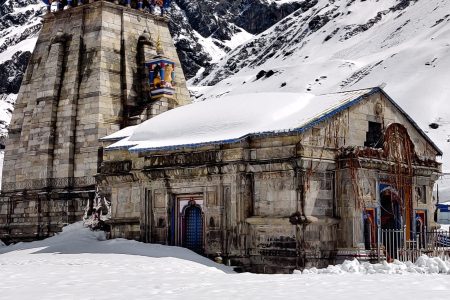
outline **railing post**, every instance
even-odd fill
[[[423,246],[425,249],[426,251],[428,247],[427,229],[427,227],[425,224],[424,228],[423,237],[424,241],[423,242]]]
[[[380,251],[381,245],[380,246],[381,240],[381,228],[379,224],[377,226],[377,233],[378,231],[377,238],[377,249],[378,263],[380,263],[381,259],[380,255]]]
[[[402,238],[403,245],[402,243],[401,248],[405,250],[406,252],[407,239],[406,241],[407,237],[406,231],[407,229],[405,228],[407,228],[405,224],[403,227],[403,240]]]

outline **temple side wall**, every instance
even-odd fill
[[[195,196],[203,200],[204,238],[204,254],[213,257],[218,253],[256,272],[289,272],[301,266],[324,266],[333,261],[336,247],[336,233],[338,221],[334,219],[333,176],[330,171],[334,166],[325,163],[311,174],[300,171],[309,164],[300,158],[294,159],[298,137],[254,141],[249,149],[231,146],[224,150],[205,148],[200,151],[173,155],[161,153],[144,157],[126,154],[122,151],[108,151],[101,172],[97,177],[101,188],[112,204],[111,238],[121,237],[178,246],[180,242],[172,238],[177,221],[173,219],[172,215],[178,197]],[[288,218],[299,210],[308,216],[308,223],[304,225],[292,225]],[[306,198],[302,199],[299,190],[299,184],[308,178],[310,188],[305,192]]]

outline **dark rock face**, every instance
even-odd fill
[[[0,46],[0,94],[14,94],[18,93],[22,79],[31,55],[30,51],[18,51],[6,59],[1,59],[7,49],[25,40],[38,34],[41,28],[41,24],[35,21],[43,14],[43,9],[36,6],[41,1],[37,0],[4,0],[0,2],[0,38],[4,38],[3,42]],[[23,9],[29,6],[31,9]]]
[[[233,35],[241,31],[241,28],[252,34],[258,34],[269,28],[277,22],[293,12],[301,8],[307,8],[316,4],[317,0],[296,1],[279,5],[274,3],[270,4],[264,1],[258,0],[174,0],[171,13],[171,21],[169,27],[174,39],[184,72],[187,79],[192,78],[197,73],[200,68],[209,68],[212,59],[206,51],[201,43],[195,34],[196,32],[205,38],[211,37],[215,40],[215,45],[227,52],[231,50],[221,42],[230,40]]]
[[[175,2],[186,15],[193,29],[204,37],[211,36],[220,40],[229,40],[234,33],[239,30],[230,25],[230,23],[234,24],[253,34],[257,34],[267,29],[283,18],[301,7],[304,2],[309,3],[315,1],[300,1],[278,5],[274,3],[270,4],[266,2],[257,0],[237,0],[232,1],[228,0],[220,0],[216,1],[206,0],[201,1],[187,0],[176,0]]]
[[[247,0],[242,2],[246,2],[249,4],[244,4],[244,7],[249,7],[235,18],[235,24],[240,27],[253,34],[257,34],[262,32],[269,28],[279,21],[295,11],[299,9],[306,10],[317,4],[317,0],[299,1],[297,2],[285,3],[281,5],[277,5],[273,3],[269,6],[265,3]]]
[[[18,13],[14,13],[14,8],[23,8],[31,5],[40,3],[40,0],[19,0],[15,1],[9,0],[2,0],[0,3],[0,30],[8,29],[14,26],[18,26],[26,24],[28,22],[33,18],[40,16],[42,14],[42,10],[35,11],[34,9],[22,10]]]
[[[327,15],[316,15],[308,24],[308,26],[311,31],[314,32],[318,30],[331,20],[330,19]]]
[[[31,56],[31,53],[27,51],[25,52],[21,52],[19,51],[13,55],[12,59],[0,64],[0,94],[17,94],[19,91],[23,76],[27,66],[29,60]]]
[[[176,48],[181,61],[183,70],[187,79],[194,77],[201,68],[209,68],[212,58],[207,52],[199,39],[199,35],[205,38],[212,37],[214,44],[227,53],[231,50],[222,42],[230,39],[234,34],[241,31],[240,27],[253,34],[257,34],[265,30],[295,10],[318,0],[308,1],[299,1],[281,5],[271,4],[261,0],[173,0],[170,15],[171,20],[169,26],[174,39]],[[36,8],[35,4],[41,3],[41,0],[0,0],[0,38],[7,36],[5,40],[0,46],[0,57],[8,48],[17,44],[26,39],[37,35],[41,27],[40,23],[32,22],[41,17],[44,12],[44,8]],[[0,93],[17,93],[30,55],[25,53],[18,53],[0,64]],[[22,9],[29,5],[30,9]]]
[[[212,59],[203,48],[195,34],[184,12],[175,4],[171,12],[171,17],[169,25],[169,29],[174,37],[175,46],[180,60],[182,64],[182,68],[187,79],[191,78],[196,75],[198,70],[203,67],[208,67],[209,63]]]

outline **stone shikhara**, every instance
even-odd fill
[[[10,127],[6,149],[2,191],[0,203],[0,239],[8,241],[29,240],[42,238],[59,231],[63,225],[80,219],[87,202],[95,196],[95,181],[93,176],[97,173],[102,160],[101,138],[131,124],[135,124],[176,106],[187,104],[190,100],[183,73],[168,28],[169,19],[111,3],[102,1],[87,4],[45,15],[41,31],[22,83]],[[148,90],[148,72],[144,63],[158,55],[156,49],[158,39],[165,55],[177,64],[174,86],[176,93],[173,99],[161,98],[152,102]]]

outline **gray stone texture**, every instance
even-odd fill
[[[36,229],[43,221],[42,214],[49,214],[47,223],[52,224],[46,234],[66,223],[59,215],[51,215],[50,211],[55,210],[49,202],[51,197],[63,206],[66,198],[77,202],[74,220],[79,219],[88,194],[82,191],[94,191],[94,178],[102,159],[99,139],[131,124],[134,117],[155,106],[154,115],[171,108],[189,103],[189,95],[182,70],[167,25],[168,19],[104,1],[99,1],[66,10],[48,14],[44,17],[42,29],[22,83],[12,119],[6,148],[3,175],[0,221],[0,238],[20,239],[20,230],[13,230],[13,226],[33,227],[30,232],[40,232]],[[152,104],[146,84],[148,79],[143,63],[156,55],[155,46],[159,36],[165,55],[177,63],[175,83],[177,93],[169,106],[161,99]],[[28,202],[31,207],[38,197],[42,201],[41,210],[26,212]],[[15,206],[17,202],[25,207],[23,212]],[[42,196],[58,192],[60,196]],[[139,42],[146,35],[146,43]]]

